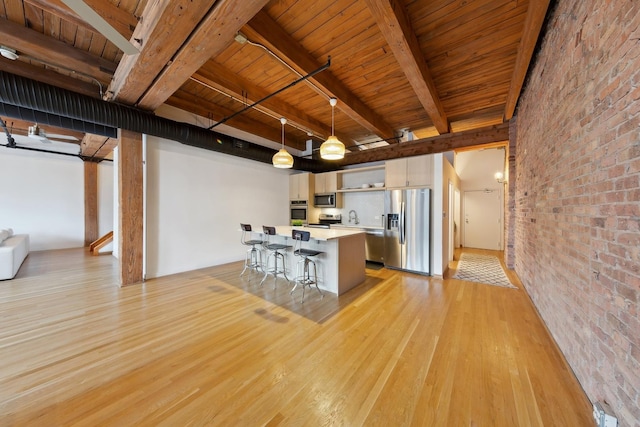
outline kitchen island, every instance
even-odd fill
[[[353,230],[358,229],[365,232],[365,257],[366,261],[370,261],[382,264],[384,261],[384,228],[380,226],[341,224],[332,224],[330,228],[343,229],[349,229]]]
[[[291,236],[294,228],[310,232],[310,242],[302,242],[302,247],[324,252],[314,258],[317,264],[318,286],[322,289],[335,294],[340,295],[357,286],[365,280],[365,233],[361,230],[331,229],[284,226],[276,226],[276,236],[272,236],[271,243],[285,243],[294,247],[295,243]],[[286,251],[287,261],[287,274],[292,281],[295,277],[297,262],[301,259],[293,255],[293,249]],[[273,278],[268,278],[265,284],[270,282]]]

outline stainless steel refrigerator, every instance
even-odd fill
[[[384,224],[385,250],[384,263],[386,267],[400,269],[430,275],[430,252],[431,248],[430,229],[430,218],[431,190],[423,187],[422,189],[408,189],[388,190],[385,194],[385,209]]]

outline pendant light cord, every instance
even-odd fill
[[[335,132],[334,127],[334,105],[332,105],[332,128],[331,135],[334,135]]]
[[[283,117],[280,120],[280,121],[282,125],[282,147],[284,150],[285,146],[285,124],[287,123],[287,119]]]
[[[337,104],[337,98],[333,97],[331,97],[329,101],[332,109],[332,131],[331,135],[334,136],[335,136],[334,116],[334,111],[335,107]]]

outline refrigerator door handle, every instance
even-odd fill
[[[404,244],[405,242],[405,202],[401,202],[400,222],[399,227],[400,231],[399,236],[400,240],[399,244]]]

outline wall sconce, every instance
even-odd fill
[[[504,173],[500,171],[499,171],[494,174],[494,178],[495,178],[497,182],[502,184],[507,182],[504,176]]]

